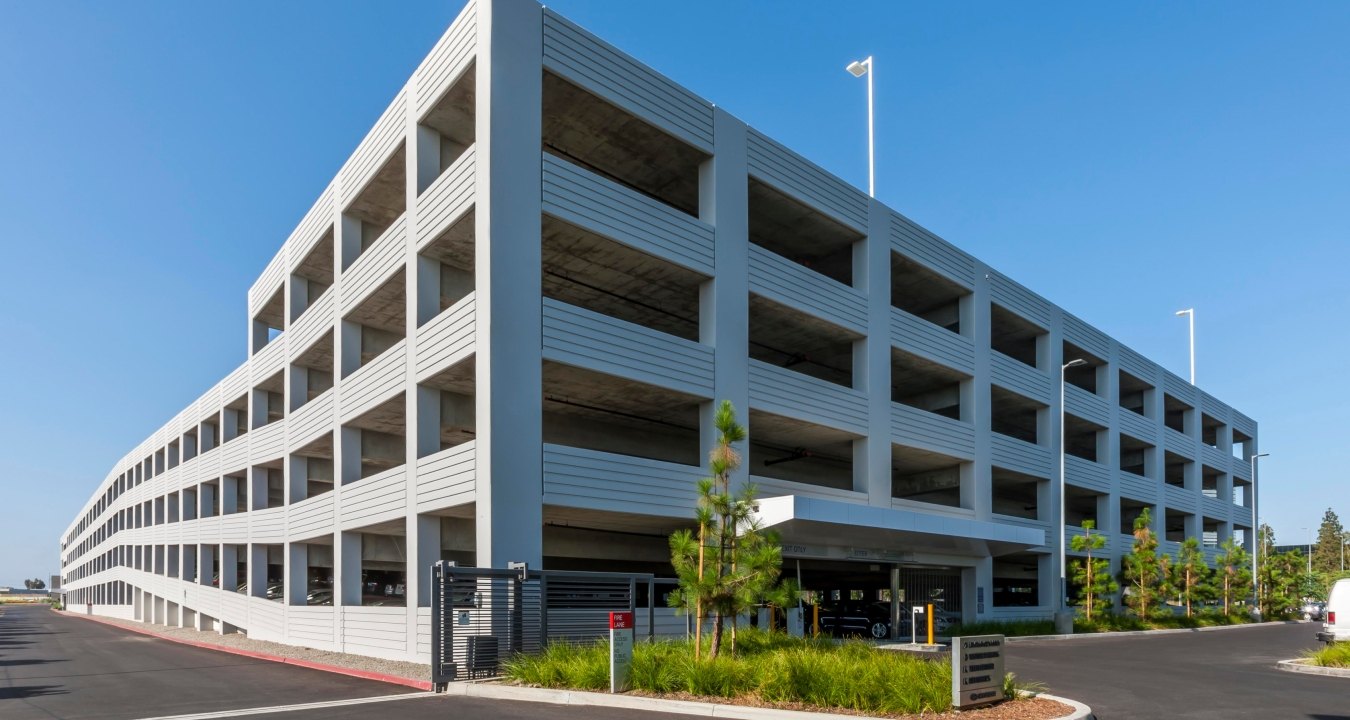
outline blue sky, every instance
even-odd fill
[[[1186,323],[1172,312],[1197,307],[1198,378],[1203,387],[1259,420],[1264,451],[1262,510],[1282,542],[1302,542],[1327,505],[1350,515],[1347,357],[1350,178],[1350,3],[1162,3],[858,3],[688,1],[673,3],[559,0],[550,6],[861,188],[866,186],[865,86],[842,71],[848,60],[876,55],[878,195],[883,201],[1183,376],[1186,372]],[[454,0],[432,2],[8,3],[0,11],[0,338],[0,585],[57,572],[58,536],[115,460],[245,359],[245,290],[460,8]]]

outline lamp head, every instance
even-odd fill
[[[1064,369],[1085,365],[1089,363],[1084,359],[1078,358],[1069,361],[1063,365]]]
[[[856,77],[861,77],[866,74],[869,68],[867,63],[864,61],[853,61],[845,68],[849,73]]]
[[[1187,309],[1181,310],[1175,313],[1176,316],[1180,316],[1187,315],[1193,313],[1193,309]]]

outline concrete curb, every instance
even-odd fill
[[[362,670],[269,654],[209,643],[178,638],[162,634],[146,629],[131,627],[92,616],[64,611],[60,611],[65,615],[92,621],[109,626],[175,643],[268,661],[397,685],[428,691],[433,690],[431,681],[421,681],[388,674]]]
[[[1291,672],[1332,677],[1350,678],[1350,669],[1316,666],[1308,664],[1308,659],[1292,659],[1279,661],[1276,669]]]
[[[1127,631],[1117,631],[1086,633],[1041,635],[1027,636],[1014,636],[1005,638],[1006,642],[1011,643],[1041,640],[1068,640],[1112,637],[1151,636],[1203,632],[1212,632],[1234,630],[1277,625],[1288,625],[1307,624],[1306,621],[1274,621],[1233,625],[1196,628],[1185,628]]]
[[[512,686],[490,683],[449,683],[445,695],[556,704],[582,707],[589,706],[665,712],[695,716],[747,720],[772,720],[776,718],[806,720],[858,720],[866,716],[775,709],[593,692]],[[61,611],[65,615],[176,643],[237,655],[430,691],[433,683],[385,674],[290,658],[169,636],[141,628],[130,627],[93,616]],[[1073,708],[1073,712],[1052,720],[1093,720],[1094,716],[1087,705],[1074,700],[1039,692],[1037,696],[1062,703]]]
[[[865,716],[819,712],[797,711],[685,700],[674,700],[641,696],[503,685],[494,683],[451,683],[447,690],[447,695],[542,703],[580,707],[606,707],[716,718],[734,718],[740,720],[859,720]],[[1047,694],[1038,696],[1073,707],[1072,713],[1053,720],[1090,720],[1093,716],[1089,707],[1076,701]]]

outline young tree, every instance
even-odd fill
[[[1312,551],[1312,568],[1315,572],[1324,573],[1339,573],[1342,569],[1342,541],[1346,534],[1337,514],[1329,507],[1325,512],[1318,532],[1317,539]]]
[[[1158,555],[1158,542],[1153,531],[1150,511],[1146,507],[1134,523],[1134,540],[1131,552],[1122,558],[1122,572],[1130,587],[1127,603],[1140,619],[1147,619],[1154,608],[1155,604],[1164,594],[1168,562],[1166,558]]]
[[[754,515],[755,487],[749,483],[733,495],[730,478],[740,464],[742,458],[734,445],[746,439],[746,429],[737,422],[731,403],[723,400],[715,415],[717,439],[708,459],[711,476],[698,481],[698,504],[695,510],[697,537],[688,529],[678,531],[671,536],[672,563],[679,577],[679,588],[669,598],[670,607],[686,611],[692,607],[696,618],[695,659],[701,656],[702,628],[704,619],[710,611],[714,620],[708,659],[715,659],[719,655],[726,617],[732,618],[732,653],[735,649],[735,617],[751,609],[770,593],[782,603],[784,593],[778,582],[781,569],[781,548],[774,533],[763,531]]]
[[[1225,616],[1229,615],[1232,599],[1252,582],[1250,555],[1230,537],[1221,547],[1222,553],[1217,560],[1217,568],[1216,589],[1222,601]]]
[[[1269,525],[1262,524],[1258,535],[1262,550],[1258,565],[1258,574],[1260,585],[1259,605],[1263,618],[1270,619],[1289,615],[1299,606],[1300,584],[1304,575],[1306,559],[1299,552],[1291,551],[1278,554],[1274,552],[1275,536]]]
[[[1192,617],[1192,603],[1202,598],[1204,581],[1208,568],[1198,538],[1189,537],[1181,543],[1177,559],[1171,568],[1172,584],[1177,590],[1181,600],[1185,605],[1187,617]]]
[[[1110,595],[1118,591],[1119,586],[1110,575],[1110,562],[1107,558],[1094,557],[1093,553],[1104,548],[1106,543],[1106,537],[1099,533],[1093,532],[1095,528],[1095,521],[1085,519],[1082,523],[1083,535],[1074,536],[1070,542],[1071,549],[1077,552],[1085,553],[1085,557],[1074,561],[1073,570],[1073,579],[1079,587],[1079,599],[1087,620],[1092,621],[1094,612],[1100,613],[1107,611],[1111,604]]]

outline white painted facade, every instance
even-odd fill
[[[101,614],[230,631],[270,640],[392,658],[425,660],[428,652],[427,567],[440,558],[488,566],[661,564],[662,534],[689,521],[716,400],[731,399],[752,434],[741,478],[759,484],[762,519],[782,533],[787,561],[939,568],[959,575],[966,618],[1044,617],[1053,612],[1057,576],[1061,364],[1081,356],[1091,362],[1065,389],[1073,454],[1065,460],[1070,525],[1091,516],[1109,539],[1113,559],[1129,548],[1129,517],[1147,506],[1170,552],[1182,536],[1203,536],[1210,546],[1240,530],[1249,546],[1255,422],[545,8],[527,0],[477,0],[461,13],[248,291],[250,351],[247,361],[117,463],[61,539],[63,582],[71,604]],[[309,604],[325,587],[331,577],[332,605]],[[1020,605],[998,601],[1021,580]]]

